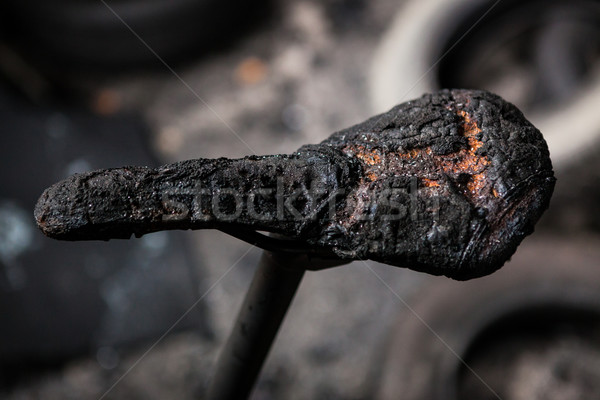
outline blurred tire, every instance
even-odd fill
[[[435,278],[418,293],[419,298],[411,311],[403,309],[391,335],[386,360],[381,369],[383,373],[378,400],[389,400],[401,398],[405,400],[458,400],[461,373],[467,373],[461,360],[468,359],[470,349],[483,333],[518,314],[525,317],[530,324],[543,316],[558,319],[565,315],[585,315],[589,318],[600,319],[600,281],[598,277],[598,261],[600,257],[599,238],[575,241],[541,240],[525,242],[509,264],[490,276],[466,282],[458,282]],[[511,331],[521,332],[520,325],[510,325]]]

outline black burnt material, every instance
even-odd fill
[[[528,122],[517,108],[487,91],[443,90],[396,106],[388,112],[336,133],[318,145],[307,145],[290,155],[254,156],[233,160],[222,158],[184,161],[154,169],[143,167],[126,167],[75,175],[46,189],[36,206],[35,217],[42,231],[50,237],[67,240],[126,238],[164,229],[222,229],[230,232],[265,231],[283,235],[325,256],[347,260],[370,259],[456,279],[467,279],[489,274],[503,265],[524,237],[532,232],[535,224],[548,205],[555,182],[547,146],[540,132]]]

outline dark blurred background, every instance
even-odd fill
[[[202,398],[216,355],[230,328],[261,251],[217,231],[162,232],[127,241],[71,243],[48,240],[34,227],[33,206],[45,187],[76,172],[126,165],[155,165],[189,158],[289,153],[306,143],[317,143],[332,133],[423,93],[445,87],[485,88],[518,105],[547,138],[558,181],[551,205],[536,230],[502,271],[471,282],[456,282],[369,262],[394,291],[389,290],[361,263],[306,274],[254,392],[254,399],[600,399],[600,24],[599,0],[401,0],[266,0],[255,2],[203,0],[141,0],[72,1],[10,0],[0,4],[0,117],[2,134],[0,182],[0,397],[10,399],[125,399]]]

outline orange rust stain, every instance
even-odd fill
[[[367,174],[368,179],[371,181],[375,181],[378,177],[377,173],[371,172]]]
[[[419,148],[411,149],[406,153],[396,153],[395,155],[403,159],[414,159],[420,156],[426,156],[431,155],[433,151],[432,151],[430,147],[425,147],[427,148]]]
[[[486,177],[484,173],[480,173],[472,175],[471,180],[467,183],[467,187],[471,193],[476,194],[481,193],[484,188],[486,185]]]
[[[476,137],[482,130],[466,111],[457,109],[456,113],[463,119],[461,127],[463,136],[467,139],[468,147],[447,155],[435,155],[430,147],[411,149],[405,152],[400,152],[388,155],[383,153],[380,149],[368,150],[362,145],[350,145],[345,149],[347,153],[361,160],[367,167],[365,172],[367,180],[374,181],[380,178],[382,173],[389,173],[388,168],[396,168],[394,160],[413,160],[421,157],[425,163],[431,163],[435,170],[453,175],[468,174],[470,178],[466,185],[468,191],[475,197],[482,196],[488,185],[486,178],[486,169],[490,162],[487,157],[476,154],[477,150],[483,146],[483,142]],[[425,187],[439,187],[440,183],[434,179],[422,178],[422,182]],[[491,193],[496,197],[500,197],[494,189]],[[397,171],[401,172],[403,167]]]
[[[474,120],[472,120],[469,114],[463,110],[458,110],[457,114],[463,118],[463,134],[467,139],[468,145],[468,149],[462,149],[455,155],[459,155],[458,160],[446,160],[442,163],[442,167],[445,172],[459,174],[463,172],[472,176],[467,184],[467,188],[473,196],[477,196],[481,195],[486,186],[486,178],[485,169],[491,163],[486,156],[477,155],[476,151],[484,145],[476,136],[482,131]]]
[[[359,159],[367,165],[371,167],[366,173],[367,177],[370,181],[374,181],[378,179],[380,171],[374,167],[380,166],[383,162],[381,152],[378,150],[366,150],[364,146],[359,145],[347,148],[351,153],[353,155]]]
[[[426,178],[422,178],[422,184],[426,187],[439,187],[440,185],[438,181]]]
[[[476,139],[476,135],[481,132],[481,129],[477,126],[476,122],[472,120],[466,111],[462,110],[458,110],[457,114],[463,118],[463,134],[467,138],[469,145],[473,152],[473,153],[479,148],[484,144]]]
[[[486,158],[477,156],[473,154],[470,154],[470,151],[461,150],[458,154],[460,156],[458,160],[444,160],[442,165],[445,172],[452,172],[456,174],[466,173],[471,175],[482,171],[490,163]]]
[[[381,157],[380,152],[376,150],[368,151],[365,150],[364,146],[356,146],[354,155],[362,161],[367,164],[371,166],[381,163]]]
[[[415,149],[411,149],[410,151],[409,149],[408,156],[410,158],[416,158],[421,152],[419,150]]]

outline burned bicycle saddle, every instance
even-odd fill
[[[555,182],[548,150],[542,135],[515,106],[488,92],[465,90],[443,90],[399,105],[362,123],[335,133],[318,145],[307,145],[290,155],[249,156],[241,159],[201,159],[179,162],[155,169],[144,167],[124,167],[74,175],[48,188],[41,197],[35,209],[35,217],[41,230],[50,237],[67,240],[127,238],[165,229],[219,229],[270,250],[278,248],[344,260],[372,260],[456,279],[467,279],[488,274],[499,268],[512,255],[523,238],[533,231],[534,225],[548,205]],[[257,231],[277,233],[291,240],[272,239]]]

